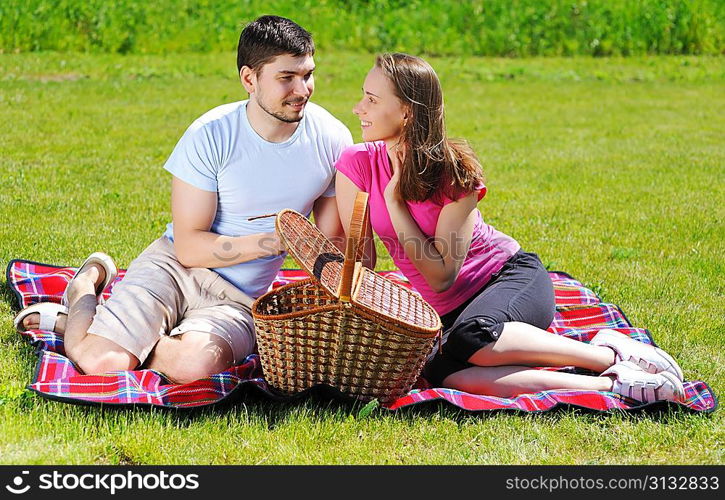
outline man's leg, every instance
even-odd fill
[[[255,340],[253,320],[249,308],[239,303],[227,300],[226,303],[190,310],[177,327],[172,330],[170,336],[163,336],[157,344],[145,367],[157,370],[175,383],[188,383],[223,371],[235,364],[241,363],[255,348]],[[227,289],[230,294],[235,292]]]
[[[69,313],[66,321],[64,335],[64,344],[66,355],[78,365],[85,374],[95,374],[118,370],[127,370],[135,368],[139,363],[139,359],[122,347],[109,339],[93,335],[89,335],[88,330],[95,316],[97,303],[96,287],[104,278],[105,273],[102,267],[94,264],[75,277],[68,291],[69,307]]]
[[[101,269],[93,266],[75,279],[68,293],[70,306],[65,328],[65,345],[68,356],[87,374],[97,374],[111,371],[135,369],[146,359],[158,341],[178,320],[181,311],[185,309],[183,281],[179,274],[186,272],[171,255],[172,245],[166,238],[160,238],[146,248],[130,265],[123,280],[117,283],[109,300],[101,305],[96,305],[95,286],[102,278]]]
[[[97,285],[105,278],[105,272],[102,266],[91,264],[75,277],[68,290],[69,308],[68,317],[64,314],[60,315],[53,331],[64,336],[64,346],[66,354],[84,373],[94,374],[117,370],[135,369],[139,362],[135,356],[117,344],[105,338],[88,334],[88,329],[93,321],[96,312],[97,300],[95,293]],[[25,328],[30,329],[38,328],[40,319],[38,314],[30,314],[23,322]]]
[[[185,384],[224,371],[232,365],[234,360],[231,348],[226,341],[217,335],[205,332],[189,331],[181,335],[173,336],[163,336],[158,342],[145,367],[161,372],[171,381],[178,384]]]

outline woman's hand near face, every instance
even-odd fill
[[[400,178],[400,169],[394,169],[393,174],[384,191],[384,198],[388,204],[394,202],[400,202],[401,200],[397,189],[399,184]]]
[[[398,202],[402,202],[397,188],[400,181],[400,175],[402,168],[403,158],[401,152],[398,151],[394,152],[390,152],[390,164],[393,174],[383,193],[386,203]]]

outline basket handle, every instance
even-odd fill
[[[363,238],[367,232],[366,226],[368,222],[368,202],[369,194],[365,192],[359,191],[356,196],[350,222],[346,244],[345,259],[342,272],[339,295],[339,299],[344,302],[349,302],[351,298],[352,285],[356,276],[359,272],[361,265],[362,253],[361,249],[364,243]]]

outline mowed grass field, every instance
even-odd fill
[[[704,380],[720,395],[725,389],[723,260],[725,200],[725,58],[719,57],[659,57],[622,59],[536,59],[432,58],[444,86],[449,133],[469,140],[483,161],[489,193],[479,206],[487,221],[518,239],[526,250],[537,252],[549,268],[567,271],[598,292],[604,300],[620,305],[635,326],[649,328],[657,342],[679,360],[688,380]],[[3,279],[0,288],[0,463],[16,464],[722,464],[725,439],[722,411],[700,416],[676,408],[656,414],[590,414],[569,410],[540,415],[506,414],[469,414],[444,406],[359,415],[361,409],[318,400],[283,405],[253,398],[231,405],[190,412],[72,406],[42,399],[26,390],[36,361],[32,348],[14,332],[11,321],[18,308]],[[124,268],[170,221],[170,176],[161,167],[184,130],[197,117],[214,106],[246,97],[236,79],[235,54],[132,56],[38,53],[0,55],[0,268],[15,257],[76,266],[93,250],[108,251]],[[347,124],[360,141],[359,123],[351,112],[373,55],[330,51],[318,54],[315,99]],[[392,266],[383,254],[378,268]]]

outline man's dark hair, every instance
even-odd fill
[[[288,54],[295,56],[308,55],[314,55],[315,49],[311,34],[293,21],[279,16],[266,15],[259,18],[249,24],[242,30],[239,41],[237,59],[238,72],[245,65],[256,71],[279,55]]]

